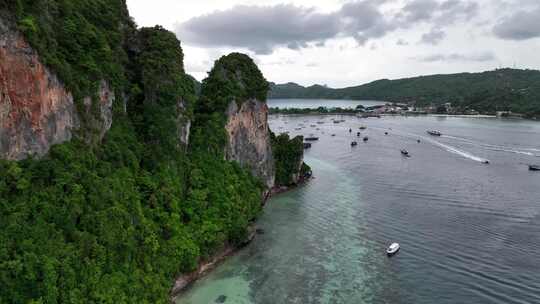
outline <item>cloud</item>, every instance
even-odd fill
[[[308,42],[325,40],[335,36],[339,26],[331,15],[317,13],[314,9],[297,7],[292,5],[262,6],[247,6],[241,5],[225,11],[220,11],[194,18],[176,26],[176,32],[181,39],[192,44],[204,46],[215,46],[244,47],[260,54],[270,54],[276,45],[283,45],[295,50],[306,46]]]
[[[505,18],[495,25],[492,32],[499,38],[507,40],[526,40],[540,37],[540,7],[528,11],[522,10],[515,13],[509,17]]]
[[[406,46],[410,44],[405,40],[400,38],[396,43],[396,45],[401,46]]]
[[[440,27],[454,24],[459,21],[468,21],[478,14],[478,5],[475,1],[457,0],[446,0],[441,2],[434,0],[412,0],[407,2],[401,11],[396,15],[397,19],[403,27],[407,27],[419,22],[428,22]]]
[[[416,57],[412,57],[411,59],[422,62],[426,62],[430,63],[435,62],[485,62],[492,61],[496,60],[496,56],[491,52],[483,52],[485,53],[469,54],[461,54],[457,53],[447,54],[436,54],[425,56]]]
[[[403,7],[402,12],[398,15],[402,22],[411,24],[422,21],[427,21],[432,19],[435,12],[439,5],[438,1],[430,0],[414,0],[409,2]]]
[[[432,28],[431,31],[422,35],[420,43],[435,45],[439,44],[446,36],[446,33],[439,28]]]
[[[384,11],[382,6],[390,1],[366,0],[347,2],[339,9],[333,12],[322,13],[313,8],[284,4],[268,6],[238,5],[229,9],[215,12],[190,19],[185,22],[175,25],[175,31],[181,40],[189,44],[208,47],[233,47],[248,49],[258,54],[269,54],[279,47],[284,47],[295,50],[312,45],[320,46],[330,39],[341,38],[354,38],[358,44],[363,45],[369,40],[383,37],[388,33],[400,28],[407,28],[419,22],[430,22],[440,27],[444,24],[449,24],[462,19],[467,19],[476,13],[477,5],[467,0],[446,0],[442,2],[434,0],[411,0],[406,3],[401,12],[395,13]]]

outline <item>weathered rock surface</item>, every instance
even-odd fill
[[[52,145],[71,140],[75,131],[81,127],[81,120],[76,108],[72,94],[66,90],[64,85],[53,72],[43,65],[37,53],[9,21],[0,14],[0,158],[18,160],[25,158],[31,155],[40,156],[46,154]],[[108,84],[103,80],[98,93],[100,118],[91,122],[93,127],[98,130],[101,138],[112,125],[112,104],[115,98],[114,94]],[[91,111],[92,98],[85,98],[84,102],[87,113]]]
[[[98,131],[99,136],[98,139],[103,138],[112,125],[113,119],[112,107],[115,100],[115,93],[106,81],[101,81],[98,90],[97,97],[97,101],[93,101],[91,97],[85,97],[83,102],[85,107],[85,116],[90,118],[90,124],[88,127]],[[97,102],[98,109],[99,113],[99,117],[94,117],[92,107],[93,109],[93,102]]]
[[[302,166],[304,162],[304,156],[302,152],[302,155],[298,161],[297,168],[294,173],[290,174],[292,175],[291,178],[293,184],[297,184],[300,183],[302,178],[303,178],[301,170]]]
[[[186,147],[188,146],[189,142],[189,138],[191,126],[191,120],[187,116],[182,113],[186,113],[186,102],[183,100],[179,100],[177,103],[177,109],[178,115],[177,119],[178,135],[179,142]]]
[[[8,22],[0,17],[0,157],[10,159],[21,159],[33,154],[44,155],[52,145],[71,139],[74,129],[78,128],[79,122],[72,96],[64,87],[57,77],[52,73],[41,63],[37,54],[29,45],[20,33],[9,26]]]
[[[268,108],[266,103],[254,99],[242,103],[240,109],[234,100],[229,105],[227,111],[228,120],[225,128],[228,134],[229,139],[225,149],[225,154],[227,159],[237,161],[242,166],[249,169],[253,175],[260,178],[270,190],[274,185],[275,172],[268,121]]]

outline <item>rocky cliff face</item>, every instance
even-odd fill
[[[37,54],[19,33],[9,26],[7,21],[0,19],[0,157],[10,159],[21,159],[32,154],[42,155],[47,152],[50,146],[71,139],[74,129],[78,128],[79,123],[72,95],[67,91],[57,77],[52,73],[41,63]]]
[[[85,97],[83,102],[84,106],[85,115],[89,120],[89,125],[87,126],[97,131],[99,140],[103,138],[112,125],[113,119],[112,107],[115,100],[115,93],[106,81],[101,81],[97,93],[97,100],[94,100],[90,97]],[[93,113],[94,106],[98,112],[97,118]]]
[[[302,166],[304,163],[304,157],[302,152],[302,155],[298,161],[296,169],[292,174],[291,179],[293,184],[298,184],[301,180],[303,178],[302,173],[303,175],[301,168],[302,170]]]
[[[268,188],[274,187],[275,172],[271,144],[269,127],[267,119],[268,115],[268,108],[266,103],[254,99],[250,99],[238,107],[236,101],[232,101],[229,105],[227,111],[228,120],[225,128],[228,134],[228,142],[226,146],[225,154],[227,159],[236,161],[250,170],[252,174],[260,178]]]
[[[31,155],[41,156],[45,154],[52,145],[61,143],[71,139],[81,123],[72,95],[54,73],[42,64],[36,51],[32,49],[22,35],[11,25],[9,21],[0,15],[0,158],[17,160],[25,158]],[[98,92],[100,119],[92,123],[93,127],[99,130],[101,137],[110,128],[112,121],[112,105],[115,96],[107,83],[103,81]],[[92,111],[92,98],[85,98],[84,103],[86,112]]]
[[[189,138],[191,126],[191,120],[184,114],[186,111],[187,105],[186,107],[186,103],[183,99],[177,102],[177,112],[178,114],[177,119],[178,137],[179,143],[187,147],[189,143]]]

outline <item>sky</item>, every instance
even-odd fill
[[[279,83],[294,82],[303,85],[319,84],[334,87],[352,86],[380,79],[392,79],[444,73],[477,72],[506,67],[540,69],[540,0],[195,0],[126,0],[131,15],[139,27],[160,25],[176,34],[182,45],[186,72],[201,80],[206,77],[215,60],[231,52],[242,52],[251,56],[269,81]]]

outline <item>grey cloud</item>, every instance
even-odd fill
[[[499,22],[493,29],[493,33],[499,38],[509,40],[525,40],[540,37],[540,7],[527,11],[519,11]]]
[[[406,27],[418,22],[429,22],[439,26],[445,26],[453,24],[459,21],[467,21],[478,14],[478,5],[475,1],[459,0],[447,0],[442,2],[435,0],[412,0],[405,5],[401,12],[397,14],[397,18],[402,25],[402,26]]]
[[[362,2],[355,2],[344,4],[340,11],[335,14],[335,16],[339,21],[341,35],[354,37],[358,43],[362,45],[370,39],[383,37],[388,32],[394,30],[395,26],[390,21],[385,19],[383,15],[379,10],[374,1],[366,1]]]
[[[439,28],[432,28],[430,32],[423,34],[421,38],[421,43],[436,45],[440,43],[446,36],[446,33]]]
[[[320,13],[313,8],[309,8],[292,5],[258,6],[239,5],[227,10],[214,12],[209,14],[193,18],[175,26],[175,30],[180,39],[189,44],[211,47],[235,47],[248,49],[258,54],[270,54],[278,47],[285,47],[295,50],[315,45],[320,46],[330,39],[344,37],[354,38],[358,44],[363,45],[369,40],[383,37],[388,33],[400,28],[407,28],[418,22],[449,23],[474,13],[476,7],[468,0],[446,0],[442,2],[434,0],[409,0],[400,13],[396,14],[387,13],[383,14],[380,6],[389,1],[364,0],[345,3],[339,10],[327,13]]]
[[[307,42],[329,39],[335,36],[339,25],[331,15],[318,13],[311,9],[298,7],[290,5],[278,5],[273,7],[259,6],[237,6],[230,10],[220,11],[198,17],[193,18],[182,24],[176,25],[176,31],[181,39],[197,45],[214,46],[246,47],[255,52],[261,54],[271,53],[275,45],[285,45],[292,49],[296,49],[305,46]]]
[[[404,22],[409,23],[413,23],[421,21],[426,21],[431,19],[439,4],[437,1],[431,0],[414,0],[407,3],[402,10],[402,12],[399,16],[403,19]]]
[[[483,52],[485,53],[471,54],[461,54],[457,53],[447,54],[435,54],[426,56],[416,57],[410,58],[417,61],[426,62],[483,62],[492,61],[496,60],[496,56],[490,52]]]

